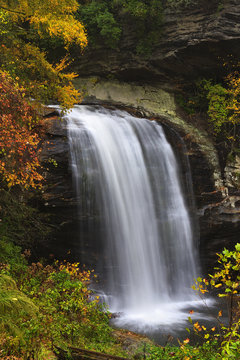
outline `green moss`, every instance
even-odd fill
[[[34,316],[38,310],[37,306],[27,296],[21,292],[17,290],[13,290],[5,289],[0,287],[0,317],[5,326],[9,326],[9,320],[16,324],[17,321],[16,318],[23,314]]]
[[[4,274],[0,274],[0,289],[3,290],[3,289],[6,290],[17,290],[17,286],[15,281],[9,276]]]
[[[38,311],[38,308],[31,299],[22,292],[18,290],[15,280],[11,277],[4,274],[0,274],[0,333],[5,334],[5,338],[6,342],[4,347],[8,348],[11,342],[16,343],[19,347],[22,342],[25,342],[24,337],[24,332],[22,329],[22,319],[29,317],[35,317]],[[4,348],[2,351],[4,352]]]

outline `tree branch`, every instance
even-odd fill
[[[1,5],[0,4],[0,9],[2,9],[6,11],[18,14],[23,15],[27,15],[25,13],[15,10],[10,9],[5,7]]]

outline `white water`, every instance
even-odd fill
[[[106,271],[107,285],[104,289],[111,311],[122,313],[118,321],[134,323],[140,325],[154,325],[174,323],[186,320],[185,308],[195,299],[191,286],[196,273],[195,247],[189,214],[184,200],[178,175],[178,168],[174,154],[161,126],[155,122],[136,118],[125,112],[86,106],[76,106],[68,117],[68,133],[70,148],[72,170],[76,189],[86,213],[90,212],[90,208],[96,204],[107,229],[105,243]]]

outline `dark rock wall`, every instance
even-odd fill
[[[237,0],[231,0],[223,1],[223,5],[219,7],[219,1],[210,0],[212,1],[202,1],[196,7],[180,11],[170,10],[164,12],[164,21],[161,36],[159,42],[149,57],[138,56],[134,50],[136,46],[136,39],[134,34],[131,29],[131,24],[126,24],[122,37],[119,49],[115,50],[108,49],[104,46],[93,49],[88,48],[80,58],[78,54],[74,54],[75,61],[74,68],[81,76],[113,76],[121,80],[153,83],[154,82],[170,83],[195,79],[201,76],[211,75],[216,76],[218,71],[221,71],[223,59],[230,54],[239,59],[240,51],[240,2]]]
[[[96,269],[99,255],[101,252],[101,244],[100,242],[102,229],[98,217],[92,217],[87,214],[79,213],[78,206],[81,199],[77,198],[72,181],[72,176],[69,161],[70,160],[67,134],[66,121],[55,114],[53,109],[53,114],[43,119],[42,125],[45,130],[45,138],[42,146],[41,161],[45,169],[44,175],[45,182],[41,198],[41,211],[48,214],[49,224],[52,228],[51,235],[48,240],[39,251],[45,256],[51,254],[57,258],[84,263],[87,267]]]

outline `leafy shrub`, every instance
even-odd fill
[[[164,347],[160,346],[149,346],[147,345],[145,349],[146,353],[146,359],[149,360],[177,360],[181,359],[186,360],[218,360],[217,355],[215,352],[215,347],[204,344],[201,346],[190,346],[185,340],[185,343],[179,344],[180,346],[165,345]]]
[[[106,1],[92,1],[87,4],[80,7],[78,11],[78,15],[81,20],[85,25],[87,29],[89,39],[91,44],[96,44],[100,34],[101,38],[104,40],[105,44],[114,49],[117,45],[121,35],[121,29],[114,16],[111,12],[111,8]]]
[[[177,97],[177,101],[182,108],[190,115],[194,115],[199,113],[208,115],[209,132],[214,136],[217,143],[224,145],[229,153],[233,154],[238,151],[239,147],[240,133],[240,107],[239,103],[240,95],[240,80],[239,63],[235,71],[232,67],[227,76],[223,77],[221,82],[217,82],[210,79],[205,79],[199,80],[189,89],[184,93],[180,93]]]
[[[26,259],[22,256],[21,255],[21,249],[20,247],[15,245],[10,241],[6,238],[2,237],[0,240],[0,269],[1,273],[7,275],[11,276],[16,277],[20,279],[22,275],[26,270],[27,264]],[[3,281],[3,277],[0,282],[2,285]]]
[[[224,80],[223,84],[217,83],[207,82],[204,86],[204,90],[207,91],[208,109],[208,113],[209,121],[212,131],[215,136],[217,140],[222,141],[223,140],[227,141],[229,147],[231,152],[233,152],[235,148],[239,148],[240,130],[240,115],[239,117],[240,109],[239,103],[240,87],[240,76],[238,70],[229,74]]]
[[[240,296],[240,243],[237,243],[233,251],[231,251],[224,249],[222,253],[218,254],[218,266],[214,268],[215,271],[206,278],[198,278],[193,288],[201,294],[208,293],[210,289],[218,290],[218,297],[226,297],[231,300],[235,296]],[[234,322],[234,316],[231,316],[229,326],[224,325],[220,320],[222,313],[221,309],[218,314],[219,332],[215,332],[215,326],[210,332],[203,326],[194,324],[194,331],[197,333],[202,332],[201,335],[205,340],[207,344],[218,341],[217,359],[225,360],[238,358],[240,351],[240,335],[239,331],[240,325],[240,319],[238,315]],[[237,308],[233,309],[239,316],[240,304],[238,297],[237,299]],[[229,309],[232,313],[233,308]],[[233,303],[230,300],[230,305]]]
[[[209,102],[208,105],[208,110],[209,120],[213,127],[213,131],[216,135],[223,130],[223,126],[227,123],[229,119],[228,98],[228,90],[220,84],[213,84],[209,81],[201,82],[203,88],[207,94],[206,96]]]
[[[0,245],[0,263],[0,313],[1,317],[0,328],[5,340],[0,337],[0,343],[3,349],[1,354],[7,357],[8,355],[20,357],[24,360],[29,358],[46,360],[46,351],[58,346],[67,349],[69,345],[91,348],[97,350],[115,352],[119,351],[111,335],[111,329],[109,325],[109,316],[104,306],[99,303],[99,298],[93,294],[89,287],[92,271],[80,271],[79,264],[64,263],[55,262],[54,264],[45,266],[39,262],[26,266],[26,256],[21,256],[19,248],[8,242],[1,240]]]
[[[78,13],[79,19],[83,22],[87,29],[90,41],[90,45],[96,46],[103,41],[111,48],[116,48],[119,44],[123,29],[130,24],[135,36],[136,46],[136,52],[146,55],[150,53],[153,47],[158,41],[162,24],[162,5],[161,1],[155,0],[151,0],[147,2],[142,0],[116,0],[111,2],[104,0],[97,1],[93,0],[80,6]]]
[[[161,1],[153,0],[147,3],[143,1],[130,0],[128,1],[123,1],[124,10],[122,11],[129,15],[130,19],[135,25],[135,32],[137,41],[136,46],[136,50],[139,55],[148,56],[150,55],[154,47],[158,42],[160,38],[161,34],[162,23],[163,17],[163,9]]]

